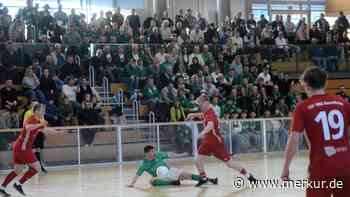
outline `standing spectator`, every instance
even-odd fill
[[[128,16],[127,19],[131,28],[132,28],[133,32],[133,34],[137,34],[137,31],[138,33],[140,27],[141,27],[140,17],[136,14],[136,10],[134,9],[132,9],[131,13],[132,14]]]
[[[330,29],[330,26],[327,20],[326,21],[325,16],[322,12],[320,16],[320,17],[315,23],[317,27],[321,33],[321,37],[320,41],[321,43],[325,43],[326,41],[327,33]]]
[[[187,12],[184,18],[184,26],[190,28],[188,29],[193,29],[195,27],[197,19],[192,15],[192,9],[187,9]]]
[[[2,15],[0,12],[0,31],[1,29],[4,33],[4,38],[1,39],[4,41],[10,40],[9,39],[9,30],[10,26],[12,23],[12,19],[11,15],[8,14],[8,8],[6,7],[5,6],[2,10]]]
[[[72,25],[69,26],[68,31],[63,37],[63,43],[70,46],[79,46],[81,44],[81,40],[82,40],[80,35],[77,30],[76,26],[72,24]]]
[[[66,13],[62,11],[62,6],[60,3],[58,6],[58,11],[54,13],[54,18],[56,21],[58,26],[63,27],[65,27],[67,25],[68,21],[68,17]]]
[[[292,21],[291,19],[291,15],[288,15],[287,18],[287,20],[285,24],[286,36],[288,40],[290,43],[294,43],[295,35],[295,25]]]
[[[99,104],[95,102],[97,101],[89,94],[86,94],[83,101],[81,105],[81,112],[80,112],[78,117],[79,123],[79,125],[96,125],[101,124],[103,123],[99,114],[101,112]],[[87,129],[81,132],[81,134],[83,139],[86,146],[92,146],[95,137],[96,131],[95,129]]]
[[[112,23],[116,23],[118,26],[119,27],[123,25],[124,21],[124,17],[121,13],[121,11],[120,7],[118,7],[112,17]]]
[[[21,18],[15,18],[13,23],[10,25],[9,30],[9,39],[14,42],[24,42],[25,40],[25,26]]]
[[[306,44],[308,38],[307,37],[307,25],[305,21],[306,20],[304,16],[299,22],[296,29],[296,41],[300,44]]]
[[[46,103],[45,97],[43,93],[39,88],[40,86],[40,82],[38,78],[34,72],[33,71],[31,67],[28,67],[25,72],[24,79],[23,77],[22,84],[24,88],[24,94],[30,101],[34,98],[36,98],[38,99],[40,103]]]
[[[146,103],[150,105],[151,111],[155,112],[155,113],[158,117],[157,119],[159,119],[159,115],[158,113],[159,107],[158,107],[160,103],[160,94],[159,89],[155,86],[153,78],[149,78],[147,82],[147,83],[143,89],[143,95]]]
[[[50,7],[46,4],[44,7],[44,10],[39,13],[39,28],[40,32],[39,35],[47,35],[47,33],[50,27],[53,23],[54,19],[51,15],[49,11]]]
[[[343,38],[347,37],[346,33],[348,28],[350,27],[350,24],[348,20],[342,11],[338,14],[340,14],[338,18],[335,23],[336,26],[338,30],[338,35],[341,40],[343,40]]]

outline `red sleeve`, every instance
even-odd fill
[[[216,118],[215,113],[214,111],[210,109],[209,111],[204,114],[204,119],[206,122],[215,121]]]
[[[304,132],[305,126],[305,124],[303,114],[303,105],[301,103],[297,104],[297,105],[293,114],[292,124],[291,127],[291,132],[296,132],[300,133]]]

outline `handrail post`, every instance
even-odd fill
[[[262,120],[262,126],[263,130],[262,128],[263,132],[263,149],[264,153],[267,153],[267,138],[266,125],[266,121],[264,120]]]
[[[118,126],[117,129],[117,139],[118,155],[118,162],[121,163],[123,162],[123,158],[122,143],[122,130],[120,126]]]
[[[78,165],[81,165],[81,148],[80,133],[80,128],[77,128],[77,138],[78,152]]]
[[[230,154],[232,155],[233,154],[232,147],[233,147],[232,142],[232,132],[233,134],[232,129],[232,124],[235,122],[231,121],[233,122],[229,122],[229,142]]]
[[[160,128],[159,124],[157,124],[157,128],[156,132],[157,136],[157,151],[160,151],[160,130],[159,126]]]
[[[195,122],[193,122],[191,123],[192,133],[192,142],[193,154],[196,159],[197,156],[197,144],[198,134],[198,130],[197,126]]]

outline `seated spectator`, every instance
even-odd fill
[[[202,68],[202,64],[200,64],[198,57],[193,57],[191,63],[191,65],[189,65],[189,70],[188,72],[190,76],[191,74],[191,76],[195,74],[198,74],[199,72]]]
[[[1,114],[1,119],[2,125],[1,123],[1,128],[17,128],[20,126],[19,125],[18,104],[19,106],[18,99],[17,100],[18,95],[17,91],[14,87],[12,80],[8,80],[5,82],[5,86],[1,89],[0,94],[1,92],[1,108],[6,110],[5,111],[7,112]]]
[[[279,112],[280,112],[280,117],[287,117],[289,113],[289,108],[287,104],[286,105],[285,100],[282,96],[282,99],[281,97],[275,107],[275,110]]]
[[[147,83],[143,89],[143,94],[145,102],[150,105],[151,111],[155,112],[156,115],[161,115],[157,113],[159,109],[160,98],[160,94],[159,89],[155,86],[153,78],[149,78],[147,81]]]
[[[56,99],[56,98],[58,95],[56,84],[49,72],[49,68],[44,68],[43,75],[40,81],[40,89],[48,100],[51,99]]]
[[[92,96],[97,98],[97,100],[100,100],[98,94],[94,88],[90,86],[89,82],[84,76],[80,81],[79,92],[77,94],[77,101],[81,104],[84,99],[86,94],[88,94]]]
[[[200,47],[197,45],[195,46],[194,46],[192,54],[190,54],[188,62],[191,62],[189,63],[193,62],[193,58],[195,58],[195,56],[198,60],[199,64],[204,65],[205,63],[203,59],[202,54],[200,51]]]
[[[64,118],[60,112],[58,107],[56,106],[54,101],[53,98],[51,99],[49,99],[48,104],[47,102],[46,107],[45,120],[47,120],[50,126],[63,126],[64,124],[63,118]]]
[[[59,113],[61,115],[65,126],[71,126],[76,125],[78,124],[76,119],[74,115],[74,109],[72,104],[66,96],[61,103],[60,103],[58,107]]]
[[[71,55],[67,57],[67,61],[66,62],[63,66],[61,70],[60,77],[61,80],[63,80],[67,78],[65,77],[72,76],[76,79],[79,79],[81,74],[80,67],[76,62],[73,55]]]
[[[74,114],[77,114],[79,110],[80,106],[77,99],[77,95],[80,91],[80,87],[76,85],[76,80],[71,77],[68,77],[67,82],[67,84],[63,85],[62,90],[63,96],[68,99],[71,104],[72,104],[74,112]]]
[[[269,69],[265,68],[264,67],[264,71],[259,74],[257,78],[258,79],[260,78],[264,80],[262,81],[266,84],[270,82],[271,80],[271,75],[269,73]]]
[[[284,37],[284,33],[283,32],[279,32],[278,37],[275,38],[275,43],[277,47],[276,52],[277,53],[281,55],[282,55],[282,57],[286,56],[286,53],[288,57],[289,52],[289,48],[287,39]]]
[[[25,75],[22,81],[22,83],[24,90],[24,94],[29,100],[33,100],[31,99],[35,98],[39,99],[39,102],[42,103],[46,103],[46,101],[45,97],[43,93],[39,88],[40,88],[40,82],[38,78],[34,72],[33,71],[31,67],[28,67],[25,72]]]

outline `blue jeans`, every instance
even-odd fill
[[[27,89],[29,90],[25,90],[24,95],[24,96],[29,97],[27,98],[31,101],[33,98],[37,98],[38,99],[40,103],[46,104],[46,100],[44,95],[42,91],[38,89]]]

